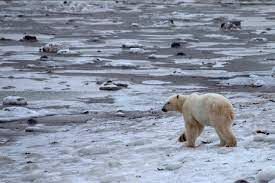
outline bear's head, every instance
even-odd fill
[[[184,95],[174,95],[170,97],[169,97],[167,101],[164,105],[162,109],[163,112],[174,111],[176,111],[181,112],[183,103],[184,103],[185,97]]]

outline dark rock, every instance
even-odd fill
[[[37,40],[36,36],[26,35],[19,41],[33,42],[37,42]]]
[[[37,120],[33,119],[29,119],[27,122],[28,124],[32,126],[37,124],[38,123]]]
[[[256,130],[257,135],[258,134],[262,134],[269,135],[270,133],[265,130]]]
[[[229,31],[236,30],[240,30],[241,28],[241,21],[239,20],[234,20],[230,21],[221,23],[221,26],[220,26],[222,30]]]
[[[171,44],[171,48],[177,48],[181,47],[181,43],[179,42],[174,42]]]
[[[128,87],[128,84],[124,83],[114,83],[115,85],[126,88]]]
[[[15,86],[6,86],[2,87],[2,89],[6,90],[16,88]]]
[[[48,60],[48,56],[44,55],[40,57],[40,60],[43,61],[47,61]]]
[[[8,97],[3,98],[3,105],[27,105],[27,102],[26,98],[18,96],[6,96]]]
[[[183,52],[179,52],[175,55],[180,56],[185,56],[187,55]]]
[[[169,19],[169,21],[173,26],[174,24],[174,20],[173,19]]]
[[[122,88],[118,86],[113,83],[111,82],[113,81],[108,81],[104,83],[98,88],[101,90],[116,91],[121,89]]]

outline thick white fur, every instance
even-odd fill
[[[175,95],[171,96],[163,107],[163,112],[172,111],[176,111],[182,113],[184,118],[185,124],[185,131],[178,140],[182,142],[186,140],[186,145],[190,147],[194,147],[196,139],[202,132],[205,126],[211,126],[215,128],[218,135],[220,139],[220,146],[232,147],[237,145],[236,139],[232,131],[231,127],[233,122],[234,116],[233,107],[229,100],[223,96],[218,94],[210,93],[205,94],[201,95],[194,93],[190,95]]]

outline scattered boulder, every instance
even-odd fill
[[[220,26],[222,30],[226,31],[230,31],[239,30],[241,29],[241,21],[239,20],[231,20],[233,21],[229,21],[221,23],[221,26]]]
[[[27,121],[28,125],[33,126],[37,124],[38,123],[37,120],[30,118],[32,119],[30,119]]]
[[[131,26],[133,28],[139,28],[140,27],[138,23],[132,23]]]
[[[241,179],[234,182],[235,183],[249,183],[249,182],[243,179]]]
[[[116,85],[111,82],[108,82],[108,81],[104,83],[98,88],[101,90],[103,90],[116,91],[121,89],[122,88]]]
[[[93,57],[92,62],[97,63],[103,62],[102,61],[102,59],[98,58],[94,58]]]
[[[27,101],[24,97],[14,96],[7,96],[9,97],[5,97],[3,100],[3,105],[27,105]]]
[[[257,135],[258,134],[262,134],[269,135],[269,134],[270,133],[265,130],[261,130],[260,129],[256,130]]]
[[[150,55],[146,58],[151,59],[157,59],[157,55],[153,54]]]
[[[56,42],[51,42],[53,43],[49,43],[42,47],[40,49],[41,52],[52,53],[56,53],[60,50],[62,50],[66,49],[64,45],[60,43]]]
[[[146,51],[142,48],[130,48],[129,52],[135,54],[141,54],[145,52]]]
[[[143,48],[144,46],[143,45],[136,42],[127,42],[123,44],[122,43],[122,48]]]
[[[2,87],[2,89],[13,89],[17,87],[13,86],[9,86],[11,85]]]
[[[181,42],[174,42],[171,44],[171,48],[180,48],[181,46]]]
[[[127,88],[128,86],[128,84],[121,82],[115,82],[114,84],[118,86],[123,88]]]
[[[170,25],[174,26],[175,24],[173,19],[169,19],[168,22],[169,20]]]
[[[185,56],[187,55],[183,52],[179,52],[175,55],[180,56]]]
[[[108,81],[107,81],[101,84],[102,85],[98,88],[101,90],[115,91],[119,90],[123,88],[127,88],[128,86],[128,84],[124,83],[114,83],[114,82],[110,80]]]
[[[37,42],[38,41],[36,37],[37,36],[26,35],[19,41],[28,42]]]
[[[259,172],[256,176],[256,182],[259,183],[267,183],[274,180],[275,178],[275,167],[269,167]]]
[[[61,49],[63,50],[58,50],[57,53],[58,55],[69,56],[75,56],[81,54],[77,51],[73,51],[69,49]]]
[[[125,113],[124,113],[120,110],[118,110],[115,114],[116,116],[121,117],[125,117],[126,116]]]
[[[40,60],[43,61],[47,61],[49,59],[48,56],[44,55],[40,57]]]

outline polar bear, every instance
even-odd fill
[[[196,93],[192,93],[191,95],[174,95],[168,98],[168,100],[162,108],[162,112],[175,111],[182,113],[184,118],[185,124],[185,130],[179,138],[179,141],[182,142],[186,141],[186,146],[191,147],[195,147],[195,143],[196,139],[202,132],[205,126],[210,126],[214,127],[219,137],[220,141],[219,146],[233,147],[237,145],[236,139],[231,129],[234,117],[233,107],[229,100],[223,96],[218,94],[210,93],[200,95]]]

